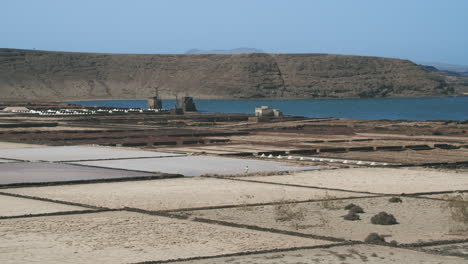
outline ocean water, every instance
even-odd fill
[[[315,118],[327,117],[371,120],[468,120],[468,97],[446,97],[442,98],[390,98],[368,99],[324,99],[316,100],[312,99],[290,100],[200,100],[194,99],[199,112],[220,113],[254,113],[255,107],[259,107],[264,105],[279,109],[285,114]],[[147,108],[146,100],[96,100],[94,101],[71,101],[67,102],[87,106],[99,106],[133,108]],[[163,100],[163,107],[166,109],[172,108],[175,104],[175,100]]]

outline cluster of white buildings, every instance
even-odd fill
[[[51,109],[45,110],[35,110],[29,109],[25,107],[7,107],[2,110],[3,112],[18,113],[30,114],[45,115],[83,115],[106,114],[110,114],[117,113],[121,114],[130,113],[156,112],[158,112],[161,110],[155,109],[144,110],[139,108],[123,109],[113,108],[115,109],[98,109],[94,110],[88,109],[63,109],[55,110]]]

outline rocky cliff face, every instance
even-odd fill
[[[162,97],[172,97],[176,94],[193,96],[199,98],[324,98],[351,97],[376,97],[437,96],[452,95],[453,91],[439,75],[429,72],[410,61],[372,57],[314,54],[267,54],[263,53],[222,55],[207,54],[197,55],[132,55],[52,52],[6,49],[0,49],[0,100],[62,100],[85,99],[121,99],[144,98],[153,95],[156,87]]]

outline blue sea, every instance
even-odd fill
[[[344,118],[368,120],[468,120],[468,97],[423,98],[390,98],[368,99],[324,99],[316,100],[312,99],[294,100],[200,100],[194,99],[199,112],[218,113],[254,113],[254,108],[264,105],[279,109],[286,115],[304,116],[314,118],[330,117],[337,118]],[[131,108],[146,108],[147,104],[146,100],[96,100],[94,101],[72,101],[66,102],[87,106],[98,106]],[[175,104],[175,100],[163,100],[163,107],[166,109],[172,108]]]

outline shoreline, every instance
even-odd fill
[[[451,98],[468,97],[468,93],[462,95],[444,96],[431,96],[425,97],[420,96],[412,97],[377,97],[373,98],[351,97],[347,97],[337,98],[331,97],[309,98],[212,98],[200,97],[192,96],[194,100],[198,100],[229,101],[271,101],[294,100],[317,100],[321,101],[332,100],[363,99],[361,100],[378,99],[434,99]],[[142,100],[146,100],[149,98],[143,98],[117,99],[110,97],[112,98],[83,99],[62,100],[58,101],[41,101],[44,102],[51,102],[66,103],[80,101],[86,102],[87,101],[121,101]],[[162,97],[161,100],[176,100],[176,98],[172,98]],[[17,101],[19,102],[25,102],[24,101]]]

